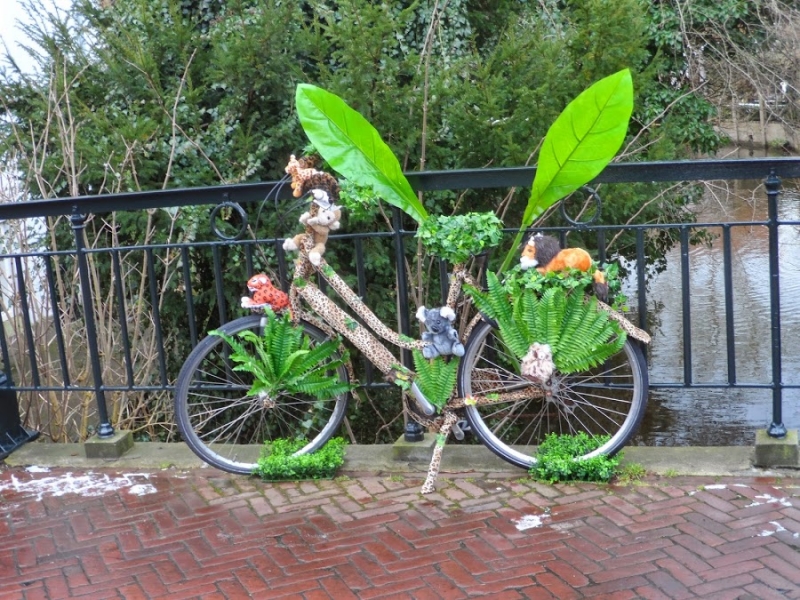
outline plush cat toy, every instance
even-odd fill
[[[593,262],[589,253],[580,248],[573,248],[561,249],[560,244],[556,238],[538,233],[530,237],[523,249],[519,264],[524,271],[535,266],[540,274],[572,268],[586,272],[592,268]],[[604,302],[608,301],[608,286],[603,272],[597,269],[593,276],[594,281],[593,290],[598,299]]]
[[[315,169],[311,160],[306,157],[297,160],[293,154],[285,170],[292,178],[293,197],[300,197],[310,192],[312,199],[311,208],[300,216],[299,220],[306,228],[304,232],[284,241],[283,248],[288,251],[294,251],[302,248],[307,236],[311,236],[312,244],[308,252],[308,260],[317,267],[320,263],[325,250],[329,232],[337,230],[340,226],[341,208],[335,204],[339,198],[339,185],[335,178],[329,174]]]

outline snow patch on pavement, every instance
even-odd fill
[[[764,494],[766,495],[755,496],[754,501],[746,507],[752,507],[770,503],[776,503],[780,504],[784,507],[789,508],[793,506],[791,502],[788,498],[777,498],[772,496],[768,494]]]
[[[35,495],[38,501],[46,497],[60,497],[70,493],[86,497],[95,497],[122,490],[127,490],[131,495],[141,496],[157,492],[156,488],[148,482],[150,475],[146,473],[134,473],[112,476],[90,472],[77,476],[70,472],[61,475],[22,481],[12,474],[10,481],[0,482],[0,492],[8,490],[20,493]],[[32,471],[28,471],[33,473],[50,472],[48,471]]]
[[[545,514],[543,515],[526,515],[516,520],[511,520],[515,525],[517,530],[522,531],[534,528],[540,528],[543,524],[543,520],[549,518],[549,515]]]

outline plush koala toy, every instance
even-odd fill
[[[455,312],[447,306],[433,309],[427,309],[422,305],[416,313],[417,320],[425,324],[427,331],[422,333],[422,341],[428,343],[421,352],[426,359],[431,359],[441,355],[448,355],[463,356],[465,352],[464,345],[459,341],[457,332],[451,325],[455,318]]]

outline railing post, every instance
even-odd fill
[[[409,311],[408,283],[406,275],[404,255],[404,244],[402,236],[402,212],[396,207],[392,207],[392,225],[394,232],[394,242],[398,295],[398,316],[400,333],[407,336],[411,335]],[[415,421],[404,415],[405,423],[404,439],[408,442],[419,442],[424,440],[424,432],[422,427]],[[401,349],[401,363],[405,366],[410,368],[413,364],[411,353],[405,349]]]
[[[786,437],[787,431],[782,419],[782,392],[783,388],[782,375],[781,340],[779,265],[779,241],[778,198],[780,191],[781,181],[772,169],[765,183],[768,201],[769,260],[770,292],[771,348],[773,406],[772,422],[767,431],[770,437],[781,438]]]
[[[85,229],[86,215],[80,214],[76,205],[70,220],[75,237],[76,259],[78,263],[81,294],[87,337],[88,346],[99,420],[99,425],[96,432],[98,437],[105,438],[114,436],[114,429],[109,421],[105,396],[103,387],[102,374],[94,314],[94,309],[84,237]]]
[[[398,313],[400,333],[407,336],[411,335],[409,311],[409,306],[408,283],[406,275],[404,255],[404,244],[402,236],[402,226],[401,211],[396,207],[392,207],[392,222],[394,233],[395,258],[397,275],[399,315]],[[403,365],[410,368],[413,363],[410,351],[403,349],[401,353],[402,360],[401,361]]]

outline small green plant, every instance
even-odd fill
[[[609,319],[606,312],[598,309],[596,297],[585,299],[583,294],[569,294],[559,287],[550,287],[539,297],[534,293],[520,293],[513,298],[494,273],[490,271],[487,275],[488,291],[483,292],[469,286],[466,290],[482,313],[496,322],[505,345],[520,359],[524,357],[533,343],[549,344],[555,365],[562,374],[583,371],[600,364],[621,350],[627,337],[617,324]]]
[[[679,474],[677,470],[672,468],[666,470],[663,474],[665,477],[669,478],[673,478],[678,476]]]
[[[430,217],[421,224],[418,230],[417,235],[428,253],[446,260],[452,264],[461,264],[465,262],[472,256],[479,254],[488,248],[493,247],[500,243],[502,236],[502,223],[493,212],[479,213],[473,213],[462,215]]]
[[[458,357],[450,357],[449,361],[440,356],[431,360],[425,359],[421,352],[414,350],[413,356],[416,373],[416,382],[420,390],[431,403],[440,409],[444,406],[450,397],[455,387],[459,361]]]
[[[265,444],[262,454],[253,473],[265,480],[274,481],[332,478],[344,462],[346,441],[340,437],[331,439],[316,452],[303,454],[295,453],[306,445],[308,440],[300,439],[290,440],[281,438]]]
[[[287,315],[278,316],[268,310],[267,323],[261,336],[252,331],[244,331],[233,337],[215,329],[210,334],[222,337],[232,348],[230,359],[237,364],[233,370],[251,373],[254,379],[249,395],[256,396],[260,394],[274,399],[281,394],[307,394],[322,400],[331,398],[350,391],[352,387],[349,383],[342,382],[335,371],[347,359],[346,355],[334,358],[340,347],[340,339],[327,340],[312,347],[311,341],[301,328],[294,325]]]
[[[627,484],[639,482],[647,475],[646,469],[640,463],[630,463],[622,466],[620,468],[617,475],[620,483]]]
[[[614,477],[621,458],[619,455],[612,457],[601,455],[586,459],[576,459],[596,449],[608,441],[609,436],[599,436],[591,437],[583,431],[575,435],[548,434],[538,449],[537,460],[530,470],[531,476],[535,479],[551,483],[573,481],[608,482]]]

